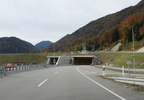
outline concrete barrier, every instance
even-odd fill
[[[55,64],[58,65],[67,65],[72,63],[72,57],[68,56],[60,56],[58,59],[57,63]]]
[[[5,66],[5,71],[6,73],[9,68],[9,71],[14,71],[14,70],[16,66]]]

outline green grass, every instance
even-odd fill
[[[112,61],[113,66],[118,67],[122,67],[124,65],[127,69],[128,65],[127,66],[126,61],[131,61],[132,64],[130,64],[130,68],[133,68],[133,59],[132,55],[134,54],[130,53],[99,53],[98,55],[98,59],[101,59],[102,63],[106,62],[110,64],[111,64],[111,61],[109,60],[113,59],[113,63]],[[144,64],[142,65],[140,64],[144,63],[144,53],[135,53],[135,68],[143,69],[144,68]]]
[[[119,83],[127,87],[128,88],[132,89],[141,93],[144,94],[144,86],[142,85],[131,84],[129,83],[118,82],[113,79],[108,78],[108,76],[101,76],[103,75],[99,76],[105,79],[109,79],[107,80],[113,81],[117,83]]]
[[[50,53],[48,54],[29,54],[13,55],[0,55],[0,63],[3,64],[15,62],[31,63],[36,63],[41,64],[45,62],[45,58],[48,56],[54,56],[54,53]],[[133,57],[130,55],[134,55],[131,53],[95,53],[94,56],[95,54],[98,58],[99,59],[100,59],[102,63],[106,63],[106,62],[110,64],[111,64],[111,61],[109,60],[113,59],[113,62],[112,63],[114,67],[122,67],[124,65],[126,69],[129,66],[126,63],[126,61],[131,61],[132,63],[131,65],[130,63],[130,68],[133,68]],[[140,64],[144,63],[144,53],[135,53],[135,65],[136,65],[135,67],[140,69],[144,69],[144,64],[142,65]],[[72,54],[65,52],[67,53],[55,53],[56,57],[57,56],[67,55],[69,56]],[[79,54],[82,55],[84,54]],[[89,55],[88,53],[87,55]]]
[[[21,54],[19,55],[0,55],[0,63],[3,64],[15,62],[20,62],[29,64],[27,63],[36,63],[41,64],[45,62],[45,57],[46,59],[47,54]]]

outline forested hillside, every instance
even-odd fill
[[[50,41],[42,41],[38,43],[34,46],[38,49],[41,50],[42,50],[46,48],[52,44],[52,42]]]
[[[121,42],[125,45],[125,49],[127,46],[127,49],[131,48],[132,36],[132,28],[130,27],[126,27],[126,25],[131,26],[133,26],[135,43],[137,44],[136,47],[137,48],[143,46],[144,44],[144,43],[140,41],[144,41],[143,39],[144,35],[144,0],[143,0],[136,5],[137,6],[132,6],[113,14],[110,14],[106,16],[96,20],[89,23],[85,26],[79,29],[70,35],[65,38],[60,40],[55,43],[56,51],[80,51],[82,48],[82,44],[85,43],[87,44],[87,50],[91,50],[91,46],[94,45],[95,45],[96,50],[101,50],[105,49],[110,48],[116,44],[117,42]],[[52,52],[53,50],[53,45],[52,45],[45,50],[47,52]]]
[[[27,53],[38,52],[38,51],[29,45],[28,46],[28,42],[27,42],[15,37],[3,37],[5,38],[0,38],[0,53]]]

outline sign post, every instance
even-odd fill
[[[105,65],[103,65],[103,76],[105,76]]]
[[[122,67],[122,75],[124,78],[124,64]]]
[[[106,61],[106,67],[108,67],[108,63]]]
[[[100,64],[100,59],[98,59],[98,64]]]
[[[53,61],[54,65],[56,63],[56,59],[54,57]]]
[[[128,64],[128,67],[129,77],[130,79],[130,70],[129,66],[131,63],[131,61],[127,61],[126,64]]]
[[[111,59],[111,64],[113,60],[114,59]]]

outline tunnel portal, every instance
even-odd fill
[[[92,63],[92,59],[94,58],[90,57],[92,58],[88,57],[74,57],[74,61],[73,64],[76,65],[91,65]]]
[[[69,64],[74,65],[95,65],[96,63],[96,61],[97,57],[93,55],[75,55],[71,56],[54,56],[56,57],[52,56],[48,56],[48,59],[47,64],[52,65],[54,65],[53,60],[54,59],[56,59],[56,63],[54,64],[59,65]]]

